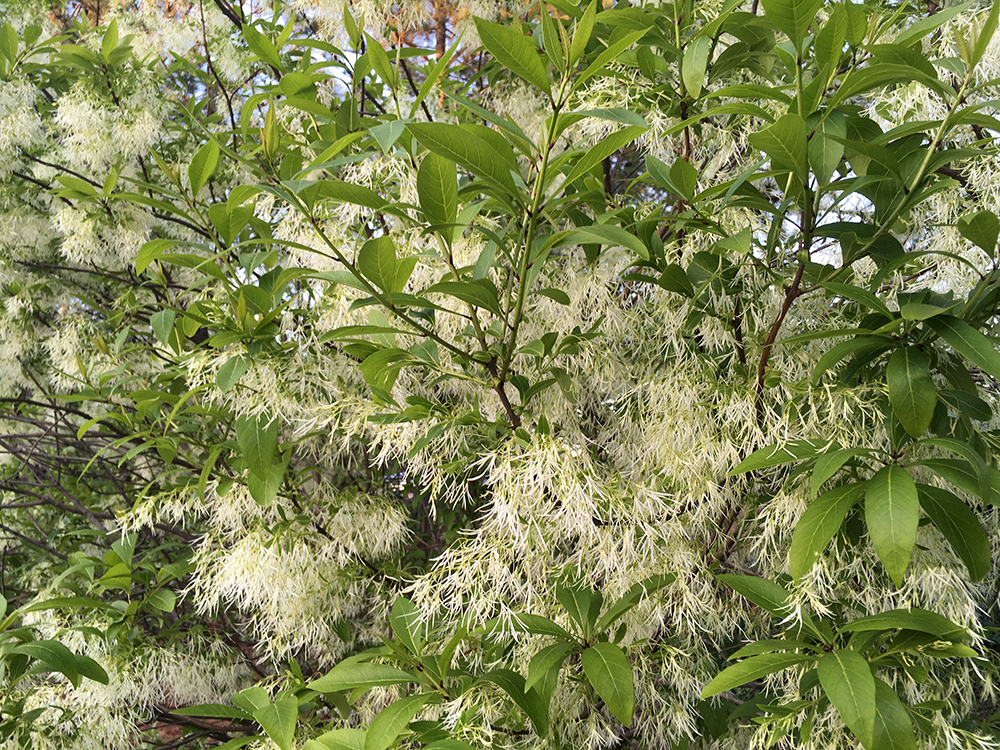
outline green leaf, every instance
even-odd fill
[[[350,662],[343,662],[336,666],[324,676],[307,684],[308,688],[321,693],[328,693],[359,688],[367,688],[417,682],[417,678],[411,674],[390,666],[377,664]]]
[[[387,750],[403,732],[422,707],[433,699],[438,697],[433,694],[423,693],[402,698],[395,701],[381,711],[372,722],[366,732],[364,750]]]
[[[167,239],[156,239],[144,243],[136,257],[136,275],[142,274],[150,264],[160,256],[168,249],[176,245],[175,241]]]
[[[475,307],[487,310],[498,318],[502,318],[503,314],[500,308],[498,295],[495,285],[487,278],[460,282],[454,281],[439,282],[426,289],[423,293],[439,293],[454,297]]]
[[[574,648],[574,644],[566,643],[558,643],[542,649],[533,656],[528,665],[528,677],[525,683],[525,691],[529,690],[540,681],[553,669],[559,668]]]
[[[77,670],[80,676],[105,685],[109,685],[109,676],[103,667],[95,660],[83,654],[75,654],[75,658]]]
[[[252,714],[271,704],[270,698],[266,690],[259,686],[255,685],[236,693],[231,699],[234,705]]]
[[[967,567],[970,577],[974,582],[982,580],[991,568],[991,546],[989,538],[978,518],[968,505],[949,491],[935,487],[921,484],[917,486],[921,506]]]
[[[793,577],[799,579],[809,572],[818,557],[841,527],[848,511],[855,505],[864,493],[864,483],[838,487],[825,493],[812,502],[795,525],[789,551],[789,568]]]
[[[994,254],[997,248],[998,237],[1000,237],[1000,218],[991,211],[980,211],[961,217],[956,224],[962,236],[975,244],[986,252],[990,257]]]
[[[848,16],[847,11],[842,2],[838,2],[833,7],[827,20],[815,37],[813,43],[813,53],[818,71],[829,65],[829,70],[837,70],[839,61],[842,56],[848,28]]]
[[[326,733],[317,738],[310,740],[303,746],[303,750],[364,750],[366,731],[353,728],[340,728]]]
[[[366,50],[372,65],[374,71],[387,87],[394,88],[398,85],[398,77],[396,72],[392,65],[387,53],[380,43],[367,34],[364,34],[366,42]]]
[[[249,365],[245,357],[241,355],[236,355],[228,359],[219,369],[216,376],[216,384],[223,393],[229,392],[240,380],[247,370]]]
[[[681,79],[687,94],[693,99],[698,99],[701,93],[713,40],[706,36],[700,36],[688,43],[684,51],[681,66]]]
[[[621,227],[610,225],[599,225],[595,224],[562,232],[557,235],[553,246],[558,247],[567,245],[597,243],[607,245],[624,247],[643,260],[649,260],[649,251],[644,242],[634,235]]]
[[[463,167],[473,174],[496,184],[513,196],[519,194],[511,174],[511,169],[516,167],[511,149],[502,154],[488,141],[476,134],[458,125],[437,122],[435,123],[411,123],[406,126],[418,142],[430,151]]]
[[[525,691],[525,682],[522,676],[508,669],[495,669],[483,675],[481,679],[495,684],[501,688],[525,714],[531,722],[537,734],[544,737],[548,732],[548,704],[543,700],[536,687]]]
[[[987,337],[960,318],[947,315],[938,315],[923,322],[932,329],[961,355],[972,362],[995,378],[1000,378],[1000,356],[995,347],[992,339]]]
[[[150,324],[157,339],[166,346],[171,346],[170,340],[174,330],[174,326],[176,319],[176,314],[174,310],[170,309],[163,309],[150,316]]]
[[[119,34],[117,18],[114,18],[110,23],[102,39],[102,55],[106,61],[118,45],[119,41]]]
[[[596,19],[597,9],[597,2],[590,2],[581,17],[576,24],[570,47],[569,62],[570,69],[574,66],[586,50],[587,43],[590,39]]]
[[[807,127],[812,133],[807,146],[807,163],[814,173],[820,188],[829,183],[841,162],[845,149],[841,140],[847,138],[846,118],[838,111],[834,110],[824,115],[817,113],[806,120]]]
[[[249,720],[252,716],[246,711],[237,707],[226,706],[218,704],[199,704],[172,710],[171,712],[177,715],[210,718],[225,718],[241,720]]]
[[[801,49],[803,41],[808,31],[810,25],[816,22],[817,13],[822,6],[822,0],[762,0],[766,19],[778,29],[787,35],[797,49]]]
[[[945,8],[936,13],[917,20],[899,33],[893,40],[893,44],[909,46],[926,36],[946,23],[952,18],[970,8],[974,4],[970,1]]]
[[[886,374],[890,403],[897,418],[907,432],[913,437],[920,438],[929,427],[937,400],[937,391],[931,375],[928,360],[916,347],[906,347],[896,351],[889,359]]]
[[[188,174],[192,195],[197,195],[198,191],[202,188],[214,172],[218,164],[219,158],[219,149],[215,141],[208,141],[195,153],[188,167]]]
[[[511,28],[476,17],[474,23],[483,45],[490,54],[508,70],[545,93],[550,94],[550,84],[546,70],[535,43],[531,38]]]
[[[44,641],[34,641],[20,644],[10,649],[8,653],[25,654],[37,660],[52,671],[63,674],[75,688],[80,686],[80,677],[75,656],[67,647],[58,641],[50,640]]]
[[[294,743],[294,737],[298,714],[298,700],[290,691],[281,691],[276,695],[274,703],[266,705],[253,713],[254,717],[269,738],[282,750],[291,750]]]
[[[970,60],[970,65],[974,68],[982,59],[997,29],[1000,10],[1000,6],[996,3],[992,3],[988,16],[982,27],[976,40]]]
[[[865,513],[869,536],[881,561],[895,584],[901,586],[916,542],[920,505],[915,483],[905,470],[897,466],[889,466],[882,469],[869,480],[865,495]]]
[[[149,593],[148,600],[151,606],[160,611],[169,613],[173,611],[175,607],[177,598],[176,594],[172,590],[166,589],[158,589]]]
[[[235,427],[237,443],[249,469],[258,479],[266,480],[269,475],[278,444],[278,421],[265,415],[243,415],[236,420]]]
[[[581,657],[584,674],[615,717],[625,726],[631,726],[635,707],[634,677],[631,665],[622,649],[614,644],[604,642],[584,650]]]
[[[703,690],[700,696],[703,700],[757,679],[783,670],[787,668],[817,660],[814,655],[802,654],[771,653],[750,657],[725,669],[708,683]]]
[[[842,449],[823,454],[817,458],[810,479],[810,495],[815,498],[823,484],[834,476],[851,458],[871,453],[868,449]]]
[[[916,742],[913,727],[906,709],[894,690],[882,680],[875,677],[875,711],[873,741],[873,750],[916,750]]]
[[[630,31],[615,41],[609,44],[607,48],[597,56],[583,72],[574,78],[573,83],[574,90],[578,90],[586,80],[606,71],[609,64],[620,56],[623,52],[631,47],[646,34],[647,28]]]
[[[284,479],[287,468],[287,462],[273,461],[270,466],[267,475],[262,478],[251,472],[247,479],[247,485],[249,493],[256,503],[262,507],[269,507],[277,497]]]
[[[276,70],[280,70],[281,66],[281,62],[277,49],[271,39],[249,24],[244,24],[241,30],[242,36],[253,53],[264,62]]]
[[[8,22],[0,26],[0,52],[9,62],[13,63],[16,59],[19,42],[17,34],[12,25]]]
[[[568,642],[575,642],[574,636],[550,619],[537,615],[523,613],[515,615],[511,622],[514,632],[521,632],[539,635],[547,635],[566,640]]]
[[[413,272],[417,261],[416,255],[398,260],[394,243],[389,236],[382,236],[366,241],[357,255],[357,267],[359,272],[381,290],[391,295],[401,293]]]
[[[811,458],[826,452],[829,448],[839,449],[839,446],[828,441],[816,440],[794,440],[779,444],[769,445],[754,452],[729,472],[730,476]]]
[[[585,636],[589,636],[596,617],[591,618],[595,596],[600,598],[600,593],[593,590],[586,581],[572,579],[569,573],[565,573],[556,581],[556,597]],[[596,607],[599,613],[600,605],[599,600]]]
[[[841,632],[901,630],[911,630],[932,635],[939,639],[960,642],[971,639],[968,631],[939,614],[918,608],[892,610],[854,620],[843,626]]]
[[[774,582],[762,577],[736,574],[723,574],[718,576],[725,584],[732,588],[744,597],[779,619],[783,619],[788,614],[787,603],[790,594],[785,588]]]
[[[820,682],[830,701],[837,709],[842,719],[860,741],[864,747],[871,750],[874,732],[876,695],[875,690],[875,679],[867,661],[861,655],[849,650],[837,650],[826,655],[819,660],[817,667]]]
[[[423,645],[426,638],[426,629],[421,620],[421,616],[416,606],[407,598],[398,595],[393,604],[390,615],[390,623],[395,639],[405,646],[413,654],[418,654]]]
[[[625,614],[636,606],[641,599],[669,585],[676,580],[676,575],[672,573],[655,575],[636,583],[630,589],[602,614],[595,626],[595,632],[600,633],[606,630]]]
[[[401,368],[407,364],[413,362],[414,358],[408,351],[396,348],[375,351],[365,358],[361,365],[361,370],[365,381],[379,400],[391,401],[390,393]]]
[[[800,185],[805,185],[808,177],[807,156],[807,134],[805,121],[798,114],[785,114],[767,128],[749,136],[749,141],[753,147],[765,153],[770,159],[772,170],[791,172],[796,178]]]
[[[808,650],[812,647],[808,643],[801,641],[785,639],[767,639],[759,641],[751,642],[728,657],[729,662],[735,660],[766,653],[785,652],[799,650]]]
[[[604,160],[620,150],[648,130],[648,126],[629,126],[604,137],[595,145],[578,157],[575,164],[565,179],[564,184],[569,185],[599,165]]]
[[[420,165],[417,176],[417,189],[421,209],[431,224],[452,224],[456,222],[458,204],[457,195],[457,173],[455,163],[434,153],[427,153]]]

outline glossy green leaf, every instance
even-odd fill
[[[486,278],[469,281],[451,281],[439,282],[424,290],[425,294],[436,293],[454,297],[471,305],[488,311],[498,318],[504,317],[500,307],[498,292],[494,284]]]
[[[918,491],[921,507],[952,547],[955,552],[965,564],[973,581],[980,581],[988,574],[991,566],[992,551],[989,537],[978,518],[968,505],[949,491],[928,485],[918,485]]]
[[[75,656],[63,643],[53,640],[25,642],[11,648],[8,653],[27,655],[40,662],[51,671],[63,674],[75,688],[80,686],[80,677]]]
[[[967,630],[957,625],[939,614],[918,608],[892,610],[854,620],[841,627],[841,632],[878,631],[900,629],[927,633],[943,640],[960,641],[969,640],[970,636]]]
[[[208,141],[195,153],[188,167],[188,175],[192,194],[197,194],[214,172],[218,164],[220,151],[215,141]]]
[[[302,750],[364,750],[366,730],[351,728],[340,728],[325,733],[314,739],[307,741]]]
[[[265,477],[260,477],[252,472],[247,478],[247,485],[248,491],[254,501],[261,507],[270,507],[280,491],[287,469],[287,462],[277,461],[272,461]]]
[[[612,246],[620,246],[629,250],[638,257],[645,260],[649,259],[649,251],[645,244],[635,235],[620,227],[611,225],[592,225],[570,230],[559,234],[555,244],[556,247],[567,245],[595,243]]]
[[[236,355],[228,359],[219,369],[216,375],[216,384],[223,393],[229,392],[239,381],[248,369],[249,364],[244,356],[240,355]]]
[[[717,577],[727,585],[752,602],[771,614],[782,618],[787,615],[786,606],[790,595],[787,589],[768,579],[757,576],[730,574],[723,574]]]
[[[547,94],[550,90],[550,84],[544,64],[534,41],[519,31],[506,26],[475,17],[474,22],[481,41],[488,52],[508,70]]]
[[[291,750],[294,743],[295,731],[298,715],[298,699],[289,691],[281,691],[275,697],[274,701],[254,712],[254,718],[261,726],[267,736],[282,750]]]
[[[569,61],[570,67],[575,66],[578,61],[585,51],[592,34],[596,18],[597,10],[597,2],[590,2],[584,12],[582,17],[578,20],[575,26],[570,48]]]
[[[366,731],[364,750],[387,750],[403,732],[422,707],[432,700],[438,697],[433,694],[420,693],[399,699],[390,704],[377,715]]]
[[[755,451],[729,472],[730,476],[811,458],[826,452],[829,448],[839,449],[839,447],[827,441],[817,440],[794,440],[779,444],[770,445]]]
[[[429,153],[424,158],[417,173],[417,190],[421,208],[431,224],[453,224],[456,220],[458,207],[457,190],[457,173],[455,163],[434,153]]]
[[[648,130],[648,126],[628,126],[602,138],[597,144],[591,147],[577,158],[575,164],[565,179],[564,184],[569,185],[598,166],[604,159],[608,158],[635,140]]]
[[[996,252],[998,239],[1000,235],[1000,219],[993,211],[980,211],[961,217],[956,224],[962,236],[975,244],[991,256]]]
[[[350,662],[342,662],[329,671],[326,675],[308,683],[306,687],[321,693],[328,693],[359,688],[365,688],[403,684],[418,681],[416,677],[409,673],[390,666],[378,664]]]
[[[174,330],[174,326],[176,319],[176,311],[169,309],[165,309],[157,312],[150,316],[150,324],[157,339],[166,346],[170,346]]]
[[[394,601],[390,614],[390,623],[395,639],[402,644],[413,654],[417,654],[422,647],[426,637],[426,628],[421,619],[420,612],[409,599],[400,596]]]
[[[906,709],[894,690],[882,680],[875,677],[875,713],[873,737],[873,750],[916,750],[916,741],[913,727]]]
[[[920,505],[915,483],[905,470],[897,466],[889,466],[882,469],[869,480],[865,495],[865,515],[869,536],[879,557],[890,577],[898,587],[902,585],[905,571],[910,561],[915,543],[920,514]]]
[[[821,70],[828,65],[830,70],[836,70],[844,49],[848,27],[848,14],[843,2],[834,4],[826,22],[815,36],[813,43],[813,55],[815,59],[817,68]]]
[[[772,170],[791,172],[800,185],[805,185],[808,176],[807,155],[807,134],[805,121],[798,114],[785,114],[767,128],[749,136],[749,141],[753,147],[761,151],[769,157]],[[799,0],[790,0],[794,3]]]
[[[841,140],[847,137],[846,122],[844,116],[837,110],[827,113],[814,115],[807,119],[807,127],[810,133],[807,148],[807,161],[821,187],[829,183],[842,161],[845,149]]]
[[[631,726],[635,705],[634,680],[632,668],[625,654],[619,646],[609,643],[599,643],[583,651],[581,657],[584,674],[615,717],[626,726]]]
[[[1000,352],[997,352],[993,339],[987,337],[960,318],[949,315],[939,315],[924,322],[961,355],[996,378],[1000,378]]]
[[[822,6],[822,0],[761,0],[765,13],[765,17],[789,38],[797,48],[801,48],[801,44],[807,33],[811,24],[815,23],[818,11]]]
[[[398,294],[402,292],[415,267],[417,258],[412,256],[401,259],[397,258],[395,243],[387,235],[366,241],[357,255],[357,267],[359,272],[381,290],[390,294]]]
[[[865,490],[864,483],[841,486],[827,492],[813,500],[795,525],[789,550],[789,566],[791,574],[798,579],[805,575],[812,567],[818,557],[840,529],[849,510],[859,501]]]
[[[173,611],[175,607],[177,598],[176,594],[171,589],[158,589],[149,593],[148,600],[151,606],[160,611],[168,613]]]
[[[536,687],[525,691],[525,681],[522,676],[508,669],[494,669],[482,676],[482,680],[490,682],[501,688],[525,714],[530,721],[536,733],[541,736],[545,736],[548,731],[548,703],[543,700]]]
[[[693,99],[698,99],[701,93],[713,40],[708,37],[700,36],[689,42],[684,51],[681,66],[681,77],[686,93]]]
[[[235,428],[237,443],[249,469],[256,477],[263,480],[267,478],[270,471],[277,448],[278,440],[278,426],[277,421],[266,414],[260,415],[244,415],[238,418],[235,423]]]
[[[542,649],[533,656],[528,665],[528,676],[525,682],[525,691],[529,690],[545,677],[550,670],[560,667],[575,646],[569,643],[558,643]]]
[[[852,458],[869,454],[870,450],[854,448],[836,450],[823,454],[817,458],[810,478],[810,495],[815,498],[819,495],[819,491],[823,484],[833,477]]]
[[[876,694],[874,677],[868,663],[863,657],[851,650],[839,650],[829,653],[820,659],[817,666],[820,683],[831,702],[837,709],[842,719],[860,741],[865,748],[872,750],[874,733]]]
[[[919,350],[913,347],[906,347],[896,351],[889,359],[886,374],[890,402],[894,413],[907,432],[913,437],[921,437],[929,427],[937,400],[937,391],[931,375],[928,360]]]
[[[805,654],[769,653],[750,657],[725,669],[708,683],[701,693],[701,699],[706,699],[765,676],[776,673],[788,668],[816,661],[816,656]]]
[[[517,195],[517,190],[511,172],[512,152],[508,149],[507,153],[501,153],[482,137],[465,129],[460,126],[446,123],[409,123],[407,127],[419,143],[430,151],[461,166],[477,176],[488,180],[505,189],[511,195]]]

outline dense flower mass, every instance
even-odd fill
[[[992,552],[1000,533],[999,292],[998,3],[904,5],[816,0],[500,3],[82,1],[47,6],[25,0],[0,6],[0,619],[0,748],[226,747],[379,750],[772,748],[995,748],[1000,732],[994,688],[998,585]]]

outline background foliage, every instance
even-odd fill
[[[472,748],[994,747],[997,496],[998,299],[997,5],[799,0],[649,3],[423,4],[104,2],[43,6],[27,1],[0,7],[0,269],[0,429],[1,743],[30,748],[233,747],[466,750]]]

